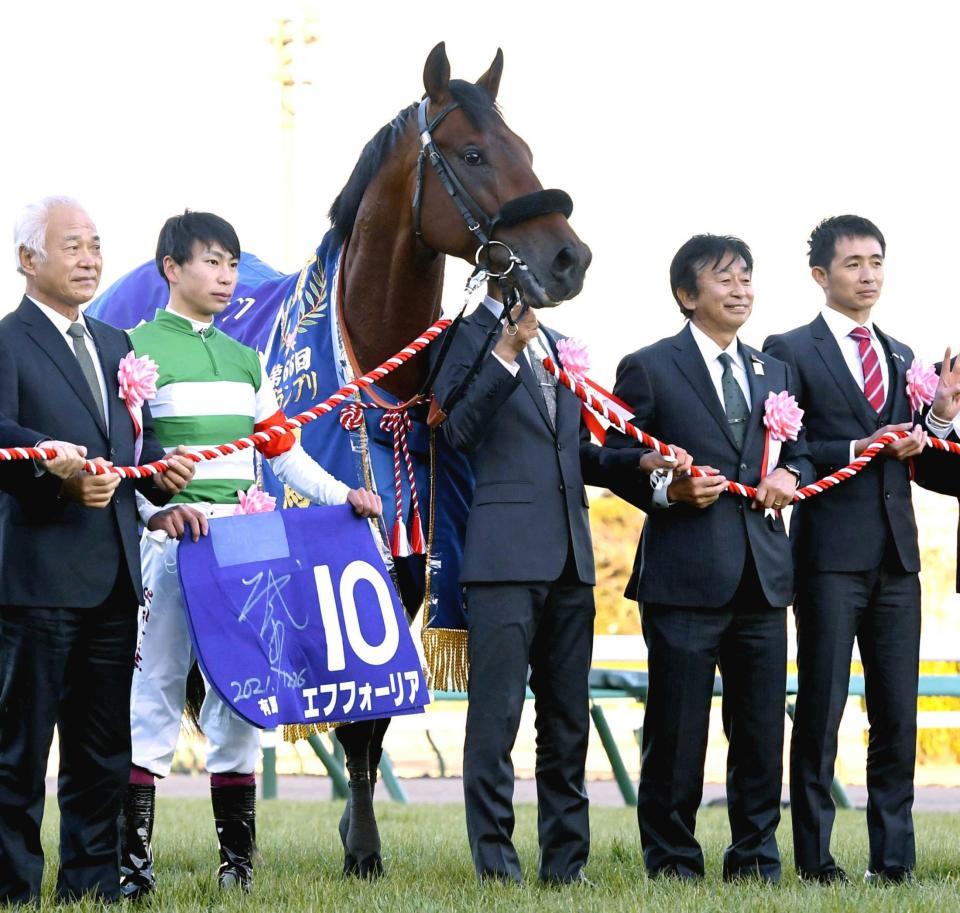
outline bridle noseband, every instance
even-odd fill
[[[479,268],[482,258],[492,245],[502,246],[508,254],[508,266],[498,274],[484,268],[488,275],[494,278],[508,274],[516,264],[523,264],[506,243],[492,238],[498,227],[508,227],[546,214],[559,213],[569,218],[573,208],[572,200],[566,192],[557,189],[539,190],[510,200],[491,218],[475,200],[442,153],[433,138],[433,132],[451,112],[461,107],[460,102],[454,102],[441,110],[431,121],[427,120],[428,99],[424,98],[417,106],[417,119],[420,144],[413,201],[415,235],[424,244],[421,219],[424,173],[425,162],[429,162],[442,186],[457,208],[467,227],[479,244],[474,261]]]
[[[453,202],[478,245],[475,255],[475,270],[468,281],[464,304],[443,336],[437,357],[421,390],[421,396],[430,391],[463,317],[473,291],[480,287],[487,278],[498,279],[504,303],[503,319],[507,322],[507,332],[517,333],[513,306],[522,300],[520,283],[511,274],[515,266],[524,272],[528,267],[505,242],[493,238],[498,227],[509,227],[543,215],[559,213],[569,218],[573,208],[572,200],[566,192],[558,189],[541,190],[520,196],[503,204],[498,212],[491,218],[472,196],[433,140],[433,132],[451,112],[461,107],[460,102],[454,102],[441,110],[431,121],[427,120],[428,98],[423,98],[417,106],[417,120],[420,145],[413,198],[414,228],[417,239],[429,248],[423,238],[421,216],[425,163],[429,162],[441,185]],[[499,321],[490,332],[466,374],[442,406],[448,411],[461,398],[495,339]],[[490,250],[494,246],[503,247],[507,257],[507,266],[496,272],[491,269]],[[437,419],[430,419],[431,423],[442,421],[445,416],[442,409],[436,409]],[[439,252],[430,248],[436,256]]]

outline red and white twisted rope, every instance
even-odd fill
[[[229,443],[188,453],[187,458],[198,463],[241,451],[268,441],[300,427],[331,411],[360,390],[370,386],[391,373],[427,346],[452,322],[448,319],[440,319],[400,351],[369,372],[345,385],[322,402],[280,424]],[[139,466],[107,467],[86,460],[82,471],[97,475],[113,472],[126,478],[143,478],[166,471],[169,467],[168,461],[161,460]],[[0,462],[31,459],[38,460],[54,459],[56,450],[43,448],[0,448]]]
[[[619,430],[665,456],[676,457],[673,448],[634,426],[611,410],[579,381],[572,378],[549,357],[542,360],[546,370],[571,391],[592,410],[605,418]],[[906,431],[891,431],[882,435],[872,443],[851,463],[829,475],[797,490],[794,495],[793,501],[802,501],[822,493],[859,473],[890,443],[909,436]],[[960,456],[960,444],[929,436],[929,445]],[[754,498],[758,489],[733,481],[727,481],[727,490],[745,497]],[[697,477],[706,476],[705,472],[698,467],[693,466],[690,475]]]

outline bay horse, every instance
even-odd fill
[[[330,209],[331,227],[312,262],[300,272],[283,277],[245,253],[235,300],[217,319],[217,327],[263,351],[279,392],[284,393],[288,366],[299,364],[298,340],[307,339],[335,309],[337,318],[328,322],[343,348],[334,354],[348,361],[355,377],[398,351],[440,316],[445,254],[475,265],[480,259],[496,271],[519,265],[513,275],[528,306],[550,307],[579,294],[592,255],[567,223],[571,205],[562,191],[544,191],[534,172],[529,146],[506,125],[496,102],[504,62],[499,49],[490,67],[475,83],[453,79],[443,42],[429,53],[423,70],[424,99],[404,109],[366,144],[349,179]],[[344,749],[351,786],[339,829],[344,848],[344,873],[373,879],[383,874],[380,840],[372,797],[388,719],[342,724],[334,732]],[[112,285],[91,307],[91,315],[130,328],[166,304],[166,288],[150,263]],[[382,381],[373,403],[389,407],[418,399],[429,371],[424,352]],[[424,597],[422,556],[395,557],[395,575],[407,613],[414,617]],[[329,440],[344,433],[333,423],[320,421],[304,427],[302,441],[307,451],[331,472]],[[359,467],[353,485],[378,480],[371,432],[368,465]],[[335,383],[328,389],[311,390],[317,402],[341,384]],[[300,408],[313,404],[301,399],[302,383],[295,399]],[[333,250],[335,267],[323,272]],[[390,498],[384,498],[385,514],[391,509]],[[464,511],[470,498],[459,500]]]

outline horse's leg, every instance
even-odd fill
[[[335,730],[335,735],[345,751],[349,782],[349,794],[345,811],[340,823],[340,829],[345,851],[344,873],[367,878],[376,878],[383,875],[383,866],[381,854],[381,843],[373,806],[373,784],[370,774],[370,747],[376,725],[372,720],[342,725]]]
[[[369,748],[369,754],[368,758],[371,786],[371,796],[374,792],[378,776],[378,769],[383,750],[383,743],[385,735],[392,718],[388,717],[372,721],[373,731]]]

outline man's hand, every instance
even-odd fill
[[[509,325],[505,326],[493,351],[506,362],[512,363],[531,340],[537,338],[539,325],[533,309],[529,308],[520,316],[522,304],[518,304],[513,307],[511,314],[516,322],[517,331],[515,335],[508,335]]]
[[[151,531],[163,530],[171,539],[181,539],[188,529],[194,542],[198,541],[201,535],[206,536],[208,532],[208,520],[203,514],[195,509],[185,505],[176,505],[160,511],[153,515],[147,525],[147,529]]]
[[[80,473],[69,478],[64,481],[60,491],[60,496],[90,508],[103,508],[108,506],[116,489],[120,483],[121,477],[115,473],[107,473],[100,475],[95,475],[87,473]],[[112,467],[112,463],[102,458],[96,458],[93,463],[107,467]]]
[[[763,478],[757,487],[757,494],[751,506],[755,509],[781,509],[790,505],[797,488],[797,480],[794,474],[783,468],[778,468]]]
[[[182,444],[164,458],[169,462],[169,467],[166,472],[158,473],[153,476],[156,487],[165,492],[175,494],[183,490],[194,476],[196,464],[185,455],[189,452]]]
[[[941,369],[939,382],[931,408],[934,417],[945,422],[952,422],[960,412],[960,354],[951,363],[951,349],[947,347]]]
[[[81,471],[85,461],[86,447],[67,442],[52,440],[47,440],[38,445],[42,449],[53,449],[57,452],[54,459],[39,461],[40,466],[47,472],[64,480],[71,478]]]
[[[854,450],[855,456],[860,456],[868,446],[885,434],[891,431],[900,431],[909,432],[908,436],[888,444],[880,451],[880,455],[885,457],[904,461],[921,453],[925,445],[926,437],[924,430],[918,425],[913,426],[910,422],[884,426],[869,437],[856,441]]]
[[[349,491],[346,502],[352,506],[356,514],[361,517],[370,518],[380,516],[382,512],[382,505],[380,496],[367,489],[360,488]]]
[[[667,499],[671,502],[681,502],[693,507],[703,509],[713,504],[725,490],[727,481],[714,467],[705,466],[700,468],[706,475],[702,477],[695,477],[688,475],[674,479],[667,489]]]
[[[662,455],[657,451],[649,451],[642,456],[638,464],[640,471],[649,474],[659,469],[671,470],[676,474],[688,474],[693,464],[693,457],[680,447],[672,446],[676,457],[675,461]]]

